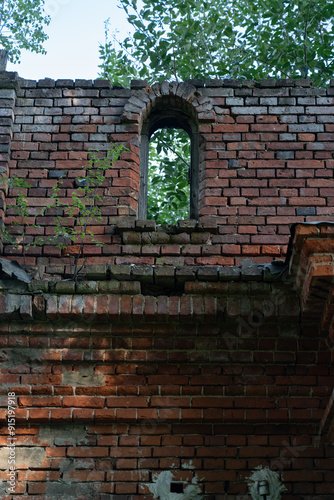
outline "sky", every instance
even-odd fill
[[[48,55],[36,54],[22,51],[21,64],[7,64],[7,71],[17,71],[21,78],[36,80],[48,77],[55,79],[94,79],[98,76],[99,52],[99,42],[104,43],[104,21],[110,17],[110,31],[119,30],[119,39],[124,39],[130,29],[130,25],[126,22],[126,16],[123,10],[117,7],[117,0],[45,0],[45,10],[51,17],[51,24],[44,30],[50,37],[44,45]]]

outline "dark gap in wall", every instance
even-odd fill
[[[170,486],[170,492],[173,493],[183,493],[183,484],[181,483],[172,482]]]

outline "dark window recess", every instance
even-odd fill
[[[140,183],[139,200],[138,219],[147,219],[148,215],[148,183],[153,181],[149,177],[149,156],[150,142],[153,134],[159,136],[161,129],[172,129],[177,133],[181,129],[186,132],[190,139],[190,164],[185,166],[183,173],[179,175],[180,181],[180,191],[183,183],[181,177],[189,184],[184,190],[188,199],[187,203],[188,207],[181,213],[180,218],[185,218],[198,219],[198,197],[199,183],[198,179],[199,163],[199,151],[198,128],[194,119],[181,109],[174,109],[169,109],[152,112],[143,125],[141,137],[140,152]],[[154,186],[150,186],[150,201],[149,213],[151,218],[156,218],[154,214],[159,211],[156,207],[152,206],[152,201],[154,197]],[[172,165],[166,160],[167,169],[172,167]],[[164,146],[160,140],[160,147]],[[158,171],[153,174],[158,176]],[[162,134],[160,136],[164,141]],[[177,176],[177,171],[174,175]]]
[[[170,492],[173,493],[183,493],[183,483],[171,482],[170,487]]]

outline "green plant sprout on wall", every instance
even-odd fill
[[[79,244],[79,249],[73,257],[71,277],[76,282],[80,273],[86,262],[86,258],[80,266],[79,261],[83,256],[84,244],[87,240],[91,243],[98,245],[104,244],[97,240],[93,232],[89,230],[89,226],[93,223],[101,221],[102,216],[100,207],[103,201],[101,189],[106,178],[106,171],[111,168],[126,148],[122,145],[113,145],[105,157],[101,158],[98,150],[89,150],[89,157],[88,164],[84,166],[85,176],[77,179],[78,188],[72,191],[71,198],[65,201],[59,196],[63,181],[59,179],[53,188],[50,202],[37,216],[47,215],[49,209],[60,208],[62,213],[54,218],[54,234],[47,237],[39,237],[34,239],[30,237],[31,241],[27,241],[26,230],[27,225],[36,228],[42,227],[30,221],[31,216],[29,212],[27,196],[25,190],[31,187],[29,183],[23,179],[12,177],[9,181],[9,187],[17,190],[16,204],[14,209],[15,217],[7,226],[0,227],[0,235],[3,243],[8,243],[17,248],[22,248],[22,255],[26,264],[26,252],[28,248],[47,244],[52,245],[62,250],[67,249],[70,244]]]
[[[77,281],[78,275],[84,266],[87,259],[79,266],[79,260],[83,255],[84,243],[87,237],[88,241],[97,245],[104,245],[96,239],[94,233],[89,230],[89,225],[93,222],[99,222],[102,218],[101,209],[99,203],[103,203],[103,199],[100,190],[106,178],[106,171],[111,168],[126,148],[122,145],[114,145],[105,157],[101,158],[97,150],[89,150],[89,158],[88,165],[83,167],[86,174],[84,177],[77,179],[78,188],[73,191],[70,203],[62,201],[59,195],[62,183],[61,179],[52,189],[53,192],[51,198],[56,201],[51,207],[58,207],[63,209],[63,214],[55,217],[54,235],[47,241],[62,250],[67,248],[70,244],[79,243],[79,248],[74,258],[72,277],[73,281]],[[68,224],[68,218],[74,218],[75,222],[73,226]]]
[[[34,247],[43,244],[43,240],[39,237],[33,241],[31,237],[29,242],[26,232],[26,228],[29,226],[40,228],[37,224],[30,222],[31,216],[28,210],[28,203],[26,193],[27,188],[28,190],[32,186],[24,179],[16,177],[13,177],[8,180],[8,187],[16,191],[16,204],[14,208],[14,219],[9,226],[0,226],[0,235],[2,242],[10,244],[17,248],[21,247],[24,264],[26,263],[26,253],[28,248],[32,246]]]

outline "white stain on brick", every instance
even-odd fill
[[[190,461],[182,464],[182,468],[185,469],[195,469],[195,465],[194,467],[193,463],[191,459]]]
[[[263,500],[264,496],[259,494],[259,482],[267,482],[269,490],[269,495],[266,496],[266,500],[281,500],[281,493],[287,490],[286,489],[285,486],[281,484],[280,478],[278,473],[272,470],[267,467],[263,469],[261,465],[254,470],[252,474],[248,479],[248,485],[250,494],[253,500]]]
[[[150,491],[155,499],[164,500],[200,500],[202,497],[200,488],[197,484],[197,476],[194,476],[192,483],[187,485],[183,492],[184,493],[177,493],[171,492],[171,484],[173,481],[173,475],[171,471],[162,471],[161,473],[153,476],[153,483],[148,483],[147,485]]]

